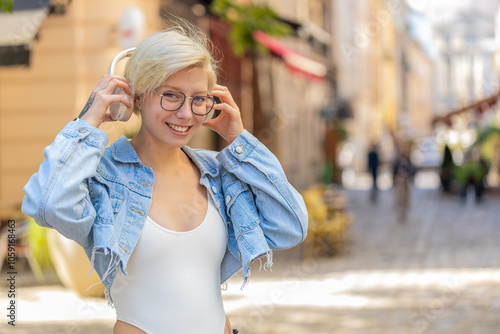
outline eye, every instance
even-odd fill
[[[201,95],[193,97],[193,103],[197,105],[202,105],[206,103],[208,98],[207,96],[199,96]]]
[[[207,98],[206,96],[196,96],[192,99],[196,102],[205,102]]]
[[[167,91],[163,93],[163,97],[171,101],[175,101],[182,100],[183,98],[183,96],[178,92],[171,91]]]

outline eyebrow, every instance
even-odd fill
[[[161,86],[162,90],[164,88],[167,90],[171,90],[181,92],[185,94],[186,95],[180,88],[172,85],[167,85],[169,84]],[[200,91],[196,91],[194,92],[194,96],[201,95],[209,95],[207,90],[202,90]]]

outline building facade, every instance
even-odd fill
[[[400,39],[404,32],[404,24],[398,21],[398,17],[404,17],[404,8],[397,2],[387,3],[381,0],[363,1],[347,1],[335,0],[332,20],[334,24],[333,55],[337,76],[339,96],[350,101],[353,111],[353,118],[348,123],[349,145],[351,161],[343,161],[344,166],[359,171],[364,171],[366,167],[366,153],[371,143],[381,143],[387,140],[389,132],[393,131],[397,128],[398,116],[402,103],[402,95],[401,50]]]
[[[350,152],[344,155],[352,157],[350,161],[342,162],[345,166],[358,172],[366,171],[366,153],[371,144],[378,144],[381,149],[382,160],[390,161],[395,153],[395,140],[410,140],[414,137],[432,135],[432,121],[434,113],[434,97],[433,92],[435,88],[434,69],[434,62],[431,56],[413,33],[408,22],[410,11],[404,1],[387,0],[353,1],[349,2],[338,0],[333,2],[332,21],[334,22],[333,57],[336,69],[339,95],[352,103],[353,117],[348,123],[349,141],[346,147]]]
[[[42,21],[36,12],[26,15],[19,23],[21,28],[14,33],[21,36],[34,29],[38,37],[31,41],[29,65],[0,66],[0,218],[5,219],[19,213],[23,195],[22,188],[43,160],[43,148],[50,144],[60,130],[80,113],[94,87],[107,70],[112,59],[121,49],[119,24],[124,11],[130,8],[139,8],[144,14],[144,35],[159,29],[159,2],[154,0],[149,1],[131,0],[111,0],[107,1],[89,0],[83,1],[75,0],[58,12],[48,15]],[[114,141],[122,134],[135,131],[137,120],[125,123],[105,124],[102,128],[110,135],[110,141]],[[6,48],[16,48],[7,44]]]

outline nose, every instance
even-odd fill
[[[189,99],[186,99],[181,107],[176,112],[176,114],[177,118],[182,119],[188,119],[192,117],[192,115],[190,101]]]

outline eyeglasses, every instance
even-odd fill
[[[191,111],[196,115],[203,116],[209,114],[213,107],[215,103],[214,98],[208,95],[199,95],[192,97],[187,97],[184,93],[176,91],[167,90],[162,94],[158,93],[156,90],[152,89],[152,91],[161,97],[160,105],[164,110],[171,111],[175,111],[181,108],[184,103],[186,99],[191,99]]]

